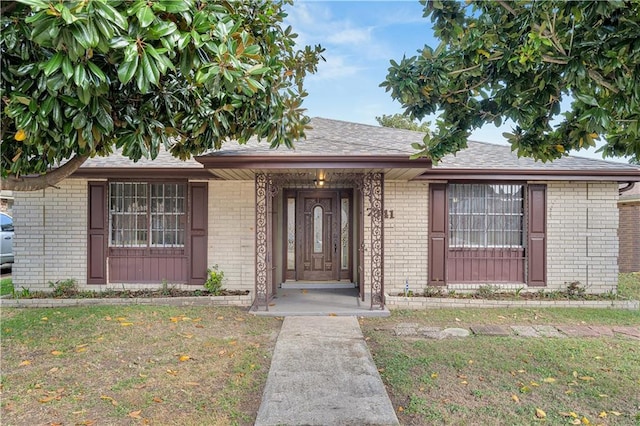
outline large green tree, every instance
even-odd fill
[[[3,189],[37,190],[54,184],[72,173],[90,156],[107,156],[116,148],[130,159],[155,158],[162,146],[178,158],[186,158],[221,146],[226,141],[245,142],[254,135],[273,145],[290,145],[303,135],[308,121],[301,106],[304,95],[303,80],[307,72],[315,72],[322,50],[320,46],[295,48],[295,32],[283,26],[285,0],[245,0],[241,1],[207,0],[22,0],[1,3],[0,44],[1,64],[1,171]]]
[[[513,132],[505,134],[517,154],[547,161],[566,155],[571,151],[594,146],[597,139],[603,140],[603,156],[627,156],[640,159],[640,0],[582,1],[551,0],[539,1],[455,1],[423,0],[425,16],[432,19],[435,36],[441,41],[435,50],[427,46],[417,56],[391,62],[387,78],[382,84],[403,106],[410,116],[420,119],[431,114],[437,114],[436,130],[432,136],[427,135],[418,155],[431,157],[434,161],[466,147],[468,137],[473,130],[489,123],[499,126],[508,119],[514,123]]]
[[[375,117],[376,120],[381,126],[386,127],[403,129],[427,133],[430,132],[429,126],[429,122],[420,122],[412,119],[406,115],[402,114],[393,114],[391,115],[384,115]]]

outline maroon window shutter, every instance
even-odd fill
[[[107,182],[89,182],[88,193],[88,269],[87,284],[106,284],[106,280],[107,276],[106,272],[107,244]]]
[[[429,285],[446,285],[446,268],[447,234],[448,215],[447,206],[447,184],[429,184],[430,191],[429,214],[429,257],[428,261],[429,269]]]
[[[546,185],[529,185],[528,190],[528,244],[527,248],[528,252],[527,256],[528,260],[528,278],[527,282],[529,286],[546,286]]]
[[[189,183],[190,205],[190,269],[189,284],[203,284],[207,276],[208,261],[207,248],[207,231],[208,209],[208,183]]]

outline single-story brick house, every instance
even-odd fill
[[[515,156],[510,147],[470,141],[469,148],[434,165],[427,159],[411,160],[412,143],[422,141],[422,133],[316,118],[305,140],[297,142],[295,150],[269,148],[267,143],[225,144],[221,150],[183,162],[163,152],[156,160],[134,163],[118,155],[92,159],[55,188],[15,195],[15,262],[13,277],[15,288],[48,289],[47,282],[72,278],[87,289],[158,287],[163,282],[196,289],[204,283],[207,267],[217,265],[225,274],[225,288],[252,290],[255,305],[265,307],[283,283],[352,284],[370,294],[372,307],[383,306],[385,294],[434,286],[447,290],[472,290],[488,283],[506,289],[563,290],[569,282],[578,281],[593,293],[616,291],[618,268],[618,184],[640,181],[640,169],[630,165],[567,156],[550,164]]]

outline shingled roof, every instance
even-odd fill
[[[82,166],[80,173],[93,169],[130,169],[155,170],[176,168],[202,171],[206,168],[215,173],[216,169],[282,169],[319,167],[334,168],[386,169],[399,168],[421,170],[422,178],[444,176],[448,178],[462,174],[485,175],[526,174],[532,176],[548,175],[611,178],[640,181],[640,168],[628,164],[570,156],[546,163],[527,158],[518,158],[509,146],[473,141],[468,141],[468,148],[453,155],[447,155],[436,165],[432,165],[428,159],[409,160],[409,156],[414,153],[413,143],[422,142],[423,133],[400,129],[382,127],[322,118],[312,118],[311,123],[312,129],[306,131],[306,139],[296,142],[294,150],[283,147],[273,149],[264,141],[251,140],[243,145],[228,142],[220,150],[185,161],[177,160],[164,150],[154,161],[143,159],[135,163],[116,153],[108,157],[91,159]]]

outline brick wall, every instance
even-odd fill
[[[428,183],[422,182],[385,181],[384,208],[387,212],[384,223],[384,232],[385,268],[384,275],[386,292],[392,294],[403,291],[407,279],[411,290],[422,291],[426,285],[428,278],[427,272],[428,266],[428,204],[429,198]],[[390,217],[393,210],[393,218]]]
[[[625,200],[621,198],[618,203],[619,219],[619,223],[618,234],[620,243],[618,265],[621,272],[640,272],[640,199],[632,201],[630,200]]]
[[[212,181],[209,185],[209,211],[208,250],[209,266],[218,265],[225,275],[224,288],[231,289],[253,290],[255,282],[255,186],[254,181]]]
[[[604,293],[616,290],[618,268],[617,264],[618,246],[617,230],[618,226],[618,213],[616,205],[618,192],[616,183],[556,182],[549,182],[547,188],[547,290],[557,289],[564,290],[567,282],[578,281],[592,293]]]
[[[78,179],[70,179],[58,184],[58,188],[51,187],[45,190],[15,194],[15,201],[13,206],[15,231],[14,243],[15,263],[12,270],[13,285],[18,291],[23,287],[33,290],[50,290],[48,282],[75,278],[80,286],[86,285],[86,271],[87,259],[86,255],[87,233],[87,181]]]

